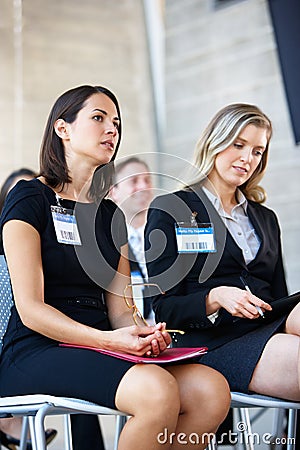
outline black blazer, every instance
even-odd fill
[[[206,296],[212,288],[223,285],[244,288],[240,279],[242,274],[253,293],[265,301],[269,302],[287,295],[287,289],[282,259],[280,231],[275,212],[253,201],[249,201],[247,213],[261,241],[261,245],[256,258],[247,265],[241,250],[227,229],[218,213],[200,187],[197,191],[180,191],[158,197],[150,205],[145,233],[145,251],[149,281],[157,284],[165,291],[165,295],[156,295],[152,301],[157,321],[165,321],[168,328],[182,329],[186,331],[185,336],[178,335],[178,343],[182,346],[194,346],[207,345],[211,350],[274,319],[271,313],[266,314],[266,319],[241,319],[234,317],[224,309],[220,310],[219,316],[214,324],[206,317]],[[213,253],[178,254],[175,232],[175,222],[190,222],[192,211],[197,213],[196,219],[198,223],[213,223],[217,251]]]

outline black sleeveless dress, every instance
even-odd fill
[[[70,210],[74,210],[82,245],[74,245],[59,243],[56,236],[50,207],[57,205],[57,199],[52,189],[35,179],[30,181],[21,180],[9,194],[1,216],[0,226],[13,219],[21,220],[33,226],[41,235],[42,259],[45,283],[45,302],[61,311],[72,319],[100,330],[111,330],[105,302],[105,292],[117,269],[120,256],[120,247],[127,242],[126,224],[122,213],[112,201],[104,199],[99,205],[92,203],[77,203],[67,200],[60,200],[61,206]],[[24,326],[14,305],[4,339],[0,365],[0,396],[20,395],[41,393],[53,395],[74,397],[95,402],[108,407],[115,408],[115,394],[121,379],[133,364],[88,350],[65,348],[61,347],[58,342],[33,331]],[[30,264],[30,260],[23,263]]]

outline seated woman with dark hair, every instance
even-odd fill
[[[130,283],[126,225],[123,214],[114,203],[106,198],[111,186],[114,164],[121,138],[121,115],[117,99],[112,92],[102,86],[80,86],[63,93],[53,105],[46,126],[41,148],[39,178],[29,181],[20,181],[7,197],[0,222],[5,252],[13,288],[14,304],[5,337],[0,366],[0,396],[40,393],[80,398],[122,411],[131,416],[122,430],[118,449],[153,450],[162,448],[158,436],[166,429],[170,435],[197,433],[200,438],[199,449],[203,449],[228,412],[230,401],[228,385],[224,377],[213,369],[197,364],[137,364],[87,349],[61,346],[60,342],[155,358],[170,345],[171,339],[164,322],[148,327],[139,318],[134,322],[132,298],[128,296],[126,305],[123,294]],[[163,447],[181,449],[177,438]],[[195,446],[189,442],[185,447],[191,449]]]

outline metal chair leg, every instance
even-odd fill
[[[116,417],[116,425],[115,429],[114,446],[114,450],[117,450],[118,446],[118,443],[121,432],[127,420],[127,416],[123,416],[119,415],[117,416]]]
[[[297,410],[295,409],[289,409],[288,421],[288,425],[287,444],[287,450],[295,450],[296,448],[296,435],[297,415]]]
[[[31,442],[34,444],[33,446],[33,450],[46,450],[45,432],[44,425],[45,416],[46,416],[48,411],[52,410],[53,408],[50,404],[46,404],[41,408],[39,409],[35,416],[34,421],[34,428],[35,442]]]
[[[238,411],[240,419],[240,429],[237,430],[241,433],[242,433],[243,439],[243,445],[245,450],[254,450],[253,435],[250,418],[249,413],[249,409],[247,408],[238,408]]]
[[[283,438],[284,432],[284,424],[285,412],[286,410],[282,408],[275,408],[274,411],[272,427],[272,433],[271,431],[272,436],[270,444],[270,449],[273,450],[282,450],[282,446],[281,439]]]
[[[213,438],[210,442],[205,450],[217,450],[218,446],[217,445],[216,436],[215,434]]]
[[[64,418],[64,446],[65,450],[72,450],[73,448],[72,436],[71,423],[71,418],[70,414],[65,414],[63,420]]]
[[[32,449],[34,450],[38,450],[36,437],[35,422],[35,416],[30,416],[29,419],[29,426],[31,439],[32,445]]]
[[[29,425],[29,420],[28,416],[24,416],[23,418],[21,435],[20,439],[20,443],[19,450],[26,450],[27,444],[27,440]]]

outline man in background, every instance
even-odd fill
[[[132,283],[144,283],[148,281],[144,252],[144,229],[146,221],[148,208],[153,198],[153,187],[152,178],[149,167],[145,161],[137,157],[131,157],[116,163],[114,184],[110,192],[110,197],[122,210],[125,216],[128,232],[128,237],[129,255]],[[150,298],[145,295],[146,289],[143,289],[143,293],[134,286],[133,293],[137,305],[149,323],[154,323],[154,318]]]
[[[125,216],[128,232],[128,243],[132,283],[142,283],[148,280],[144,254],[144,230],[147,218],[147,212],[150,204],[154,196],[154,190],[151,173],[148,164],[143,160],[137,157],[131,157],[115,163],[115,177],[113,186],[110,192],[110,197],[122,210]],[[145,288],[142,302],[143,310],[138,300],[143,296],[133,287],[133,293],[136,304],[142,312],[148,323],[154,323],[154,314],[152,308],[150,297],[147,297]],[[224,432],[224,436],[228,436],[228,431],[233,429],[233,413],[231,409],[227,417],[219,428],[217,436],[218,441]],[[232,445],[228,439],[223,437],[223,441],[222,445]]]

